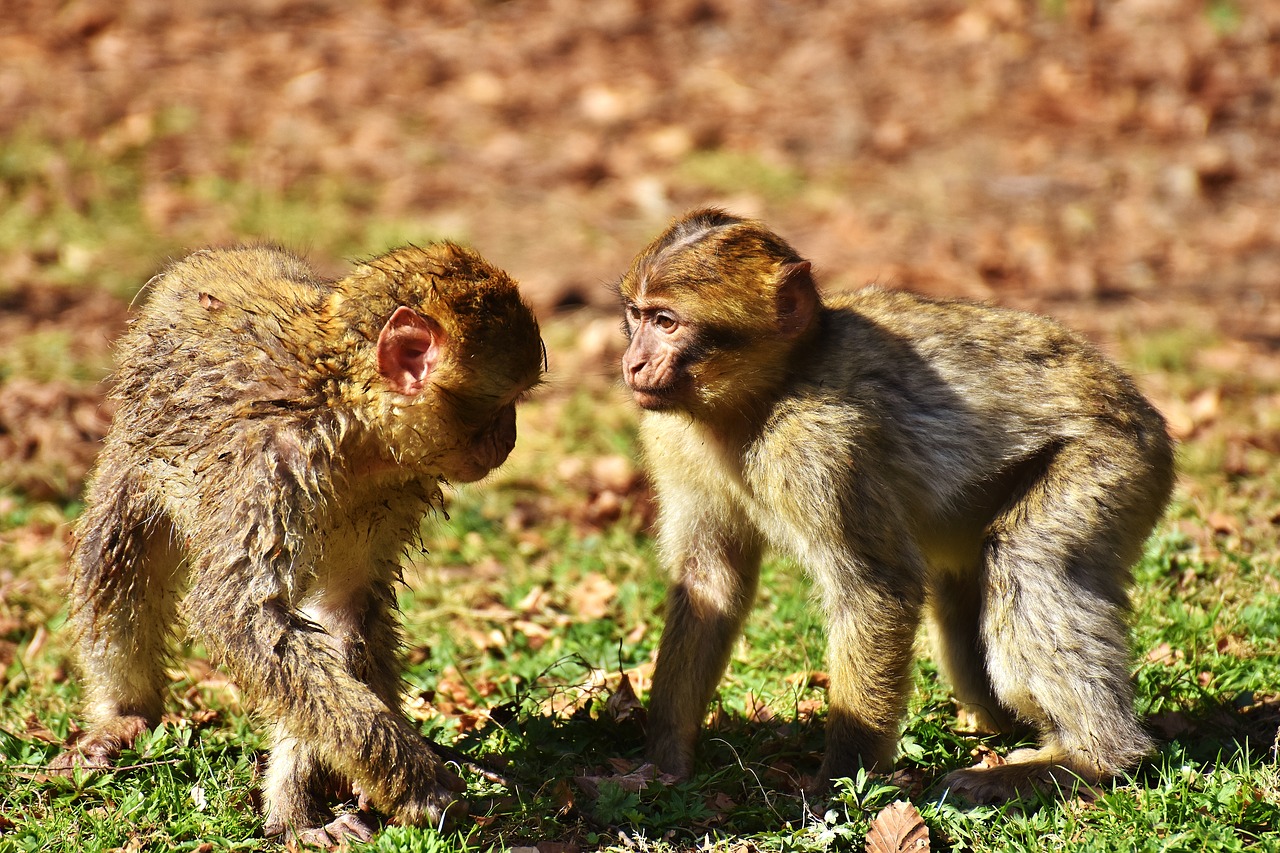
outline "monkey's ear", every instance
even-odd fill
[[[399,306],[381,330],[377,345],[378,370],[396,392],[414,396],[421,392],[439,361],[443,350],[443,331],[437,324],[405,306]]]
[[[784,264],[780,272],[781,282],[775,294],[775,307],[779,331],[784,335],[790,337],[795,336],[808,329],[818,310],[820,299],[810,271],[809,260]]]

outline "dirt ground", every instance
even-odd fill
[[[433,0],[250,0],[223,2],[9,0],[0,22],[0,279],[0,333],[6,341],[33,330],[69,332],[77,357],[106,359],[105,340],[120,329],[125,302],[93,290],[96,267],[113,263],[111,245],[77,245],[64,211],[88,221],[130,209],[161,249],[134,264],[154,271],[171,249],[274,235],[243,232],[243,215],[210,187],[249,184],[271,198],[337,198],[341,217],[409,223],[427,239],[444,235],[471,243],[520,279],[541,311],[611,304],[610,281],[672,215],[709,203],[765,218],[813,262],[828,290],[874,282],[1049,311],[1108,343],[1139,330],[1186,329],[1185,347],[1205,346],[1222,372],[1280,378],[1280,5],[1239,0],[1042,0],[877,0],[870,2],[739,0]],[[80,382],[0,376],[0,472],[39,496],[73,493],[102,425],[95,391]],[[345,246],[303,245],[324,271],[341,271]],[[1151,392],[1192,430],[1195,411],[1170,388]],[[41,478],[23,480],[18,462],[48,452]],[[4,233],[4,221],[44,221],[47,227]],[[30,150],[50,152],[36,164],[20,162]],[[113,169],[139,178],[122,185]]]

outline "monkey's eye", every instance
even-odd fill
[[[641,312],[637,305],[632,304],[626,305],[626,313],[629,320],[633,323],[638,323],[641,318]]]
[[[673,316],[664,312],[654,314],[653,323],[661,330],[665,332],[672,332],[678,325],[677,319]]]

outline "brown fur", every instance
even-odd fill
[[[891,766],[906,701],[913,641],[923,612],[932,615],[941,643],[940,659],[963,703],[992,725],[1028,722],[1040,732],[1041,749],[1016,752],[1003,767],[957,771],[947,779],[954,792],[974,800],[998,800],[1081,778],[1095,782],[1130,768],[1151,746],[1133,715],[1125,618],[1130,569],[1166,502],[1173,482],[1172,449],[1163,421],[1124,374],[1078,337],[1044,317],[970,303],[941,301],[871,288],[822,302],[802,258],[763,225],[706,209],[681,219],[640,254],[620,284],[630,340],[622,371],[643,409],[641,439],[660,504],[659,547],[675,575],[651,698],[649,756],[671,773],[689,774],[699,725],[753,600],[764,547],[790,554],[809,571],[827,619],[831,678],[824,779]]]
[[[401,638],[394,606],[400,554],[416,537],[422,516],[441,502],[441,480],[475,480],[503,461],[515,440],[514,400],[540,378],[543,353],[536,322],[510,278],[467,249],[439,244],[401,249],[365,263],[337,283],[320,280],[296,257],[273,247],[199,251],[168,269],[152,283],[148,302],[119,347],[115,418],[92,481],[72,558],[71,606],[92,729],[56,767],[106,764],[161,716],[166,657],[179,616],[233,676],[251,707],[273,726],[273,749],[265,786],[267,832],[325,844],[370,831],[350,816],[331,823],[327,793],[334,778],[352,783],[381,810],[410,825],[439,823],[462,786],[400,713]]]

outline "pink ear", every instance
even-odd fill
[[[797,335],[807,330],[814,319],[820,306],[820,298],[811,274],[809,261],[801,261],[784,265],[781,271],[781,283],[776,291],[775,304],[778,327],[783,334],[789,336]]]
[[[377,347],[378,370],[394,390],[401,394],[416,395],[424,389],[431,373],[439,361],[443,348],[443,333],[437,324],[423,317],[408,307],[399,306],[380,332]]]

